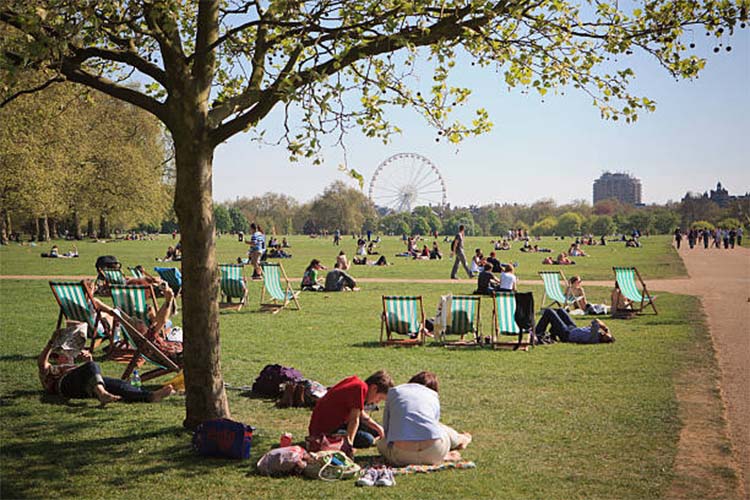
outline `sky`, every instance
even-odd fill
[[[704,193],[720,182],[732,194],[750,193],[750,29],[745,29],[721,40],[724,46],[720,53],[713,53],[715,38],[695,36],[696,54],[707,58],[707,66],[696,80],[677,82],[651,58],[635,55],[628,64],[637,73],[631,91],[657,102],[655,113],[641,112],[635,125],[603,120],[587,95],[573,89],[565,89],[564,95],[548,95],[543,99],[534,93],[522,94],[520,89],[508,90],[497,72],[459,64],[456,82],[470,86],[474,90],[464,115],[468,117],[477,106],[486,108],[494,125],[492,131],[456,145],[436,140],[436,132],[415,112],[403,110],[389,111],[388,118],[403,130],[386,145],[352,130],[345,138],[347,165],[365,176],[364,193],[368,193],[371,177],[381,163],[396,153],[415,153],[426,157],[440,170],[451,206],[482,205],[492,203],[529,203],[549,197],[561,205],[576,200],[592,201],[592,182],[605,171],[629,173],[642,181],[642,201],[647,204],[680,200],[688,191]],[[245,135],[239,135],[217,148],[214,164],[214,199],[222,202],[269,192],[284,193],[302,202],[310,201],[337,179],[358,188],[358,184],[338,168],[345,160],[342,149],[330,146],[323,150],[324,165],[315,166],[305,161],[291,163],[283,146],[260,145]],[[399,164],[395,163],[383,168],[378,178],[381,184],[398,184]],[[283,117],[277,109],[261,123],[273,136]]]

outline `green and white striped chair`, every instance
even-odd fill
[[[528,350],[528,346],[532,345],[533,327],[527,332],[522,331],[515,319],[517,305],[516,298],[516,294],[512,292],[496,292],[493,302],[493,316],[494,330],[492,342],[493,347],[512,347],[516,349]],[[503,336],[517,336],[517,341],[513,342],[501,340]],[[524,335],[528,335],[528,339],[524,340]]]
[[[282,266],[278,263],[274,263],[262,262],[261,264],[264,287],[261,292],[260,305],[262,310],[268,310],[274,314],[284,308],[292,301],[295,303],[297,310],[301,309],[300,305],[297,299],[298,292],[294,291]],[[266,293],[269,295],[270,302],[264,302]],[[286,284],[282,284],[282,278]]]
[[[111,285],[111,294],[114,306],[122,311],[129,317],[141,320],[148,326],[150,326],[150,320],[148,312],[149,305],[151,305],[155,314],[158,309],[152,286],[138,285]],[[149,304],[149,297],[151,300]]]
[[[477,346],[481,345],[480,323],[480,313],[481,297],[477,296],[459,296],[452,296],[450,302],[450,323],[440,335],[440,341],[443,345],[450,346]],[[446,340],[448,335],[456,335],[460,336],[459,340],[451,341]],[[472,335],[472,339],[468,341],[464,339],[467,334]]]
[[[248,288],[246,279],[242,276],[243,264],[223,264],[219,266],[221,276],[220,285],[221,293],[225,301],[220,304],[222,307],[231,308],[235,308],[239,311],[246,301],[248,293]],[[241,299],[238,303],[231,303],[233,298]]]
[[[62,326],[63,318],[72,321],[85,322],[88,326],[88,335],[92,340],[90,348],[92,352],[97,345],[104,339],[110,340],[110,345],[114,343],[112,329],[102,318],[101,311],[97,309],[90,291],[83,281],[77,282],[58,282],[50,281],[49,284],[60,309],[56,329]]]
[[[380,345],[411,345],[424,344],[424,314],[422,296],[382,296],[383,310],[381,320]],[[404,339],[395,339],[392,334],[408,336]]]
[[[183,368],[136,329],[131,318],[126,314],[118,310],[115,314],[116,321],[121,325],[121,329],[124,334],[127,341],[135,350],[131,360],[120,378],[127,380],[133,371],[138,365],[141,356],[148,362],[156,366],[154,369],[139,374],[143,382],[170,373],[179,373]]]
[[[539,273],[543,280],[544,286],[544,293],[542,301],[542,309],[556,305],[561,308],[567,307],[568,302],[567,298],[561,286],[561,279],[563,283],[567,283],[566,279],[562,272],[558,271],[540,271]],[[544,305],[548,297],[552,302],[548,305]]]
[[[138,266],[134,266],[136,267],[128,267],[129,270],[131,274],[134,278],[140,279],[145,277],[145,275],[142,267]]]
[[[616,278],[616,282],[622,294],[633,303],[633,311],[640,313],[644,309],[650,305],[653,309],[654,313],[658,314],[654,301],[656,297],[649,294],[645,283],[635,267],[613,267]],[[642,291],[638,289],[636,279],[640,282]]]
[[[101,269],[100,271],[105,281],[108,286],[115,285],[125,285],[127,280],[120,269]]]

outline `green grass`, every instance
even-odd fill
[[[175,243],[170,237],[163,236],[153,241],[112,241],[107,243],[77,242],[81,257],[77,259],[41,259],[40,253],[49,251],[51,243],[33,247],[15,244],[0,247],[0,275],[91,275],[95,273],[94,262],[99,255],[115,255],[126,267],[141,264],[150,270],[156,263],[154,258],[164,256],[167,246]],[[677,254],[672,248],[669,236],[642,237],[643,248],[625,248],[621,242],[583,248],[591,256],[574,258],[576,265],[562,267],[566,275],[580,274],[586,280],[613,279],[612,265],[635,265],[646,280],[687,275],[685,269]],[[448,259],[449,243],[439,242],[446,258],[441,261],[420,261],[394,256],[405,248],[399,237],[386,237],[378,249],[394,265],[388,267],[354,266],[351,271],[354,276],[365,278],[426,279],[449,278],[453,261]],[[312,258],[317,258],[330,268],[339,250],[344,249],[351,261],[356,249],[356,241],[348,237],[343,237],[341,247],[334,247],[330,238],[313,239],[303,236],[289,237],[293,258],[282,260],[288,275],[301,278],[305,268]],[[519,262],[517,273],[520,279],[538,279],[538,271],[545,269],[557,269],[559,266],[542,266],[541,259],[568,249],[572,239],[558,240],[548,237],[535,243],[553,250],[552,254],[539,253],[531,254],[520,252],[520,244],[515,243],[511,250],[496,252],[502,262]],[[247,245],[228,235],[217,240],[218,262],[234,262],[238,257],[246,255]],[[472,256],[475,248],[480,248],[489,256],[491,237],[467,238],[466,245],[467,259]],[[62,253],[70,250],[70,242],[58,242]],[[431,245],[432,240],[428,239],[426,244]]]
[[[659,296],[660,315],[610,323],[618,342],[610,345],[582,346],[558,344],[523,352],[479,350],[449,350],[434,346],[406,349],[377,347],[381,294],[423,294],[427,316],[432,316],[440,294],[471,292],[469,284],[365,283],[360,293],[306,293],[301,296],[302,311],[283,311],[276,315],[258,313],[260,282],[251,282],[248,306],[240,312],[221,313],[222,370],[226,381],[235,386],[250,385],[265,364],[278,363],[299,368],[305,376],[329,385],[352,373],[363,377],[380,368],[388,369],[399,383],[425,368],[440,376],[443,422],[475,435],[465,457],[476,462],[478,469],[399,478],[393,489],[356,489],[351,482],[331,484],[294,478],[270,479],[254,475],[253,464],[287,431],[302,439],[311,413],[305,409],[276,409],[271,400],[248,397],[239,391],[228,391],[233,417],[257,427],[251,460],[242,462],[199,459],[190,449],[190,435],[181,429],[185,397],[177,396],[157,405],[114,404],[99,410],[93,400],[66,401],[42,394],[36,370],[36,357],[54,328],[58,311],[46,280],[0,280],[0,496],[4,498],[119,498],[145,495],[158,498],[269,498],[372,497],[405,498],[660,498],[669,486],[680,428],[673,382],[675,374],[699,363],[715,364],[696,298],[664,294]],[[39,259],[39,248],[15,246],[0,249],[1,274],[62,275],[91,274],[96,255],[114,254],[127,265],[152,262],[172,240],[164,238],[154,242],[82,243],[80,259]],[[611,264],[635,263],[647,279],[684,274],[684,269],[665,238],[648,238],[645,248],[596,247],[575,271],[590,279],[611,277]],[[448,278],[450,262],[418,262],[392,258],[397,264],[388,268],[354,267],[355,277]],[[297,277],[313,255],[331,262],[338,249],[326,241],[292,237],[294,258],[283,261],[290,275]],[[233,261],[247,246],[225,237],[219,241],[220,261]],[[520,277],[535,278],[537,257],[510,251],[521,262]],[[482,300],[483,334],[491,330],[491,300]],[[591,301],[604,302],[610,291],[604,288],[586,288]],[[119,376],[125,365],[103,361],[104,374]],[[402,245],[394,239],[381,246],[389,257]],[[541,286],[521,286],[541,299]],[[469,248],[480,242],[488,249],[489,238],[470,241]],[[358,456],[365,460],[377,453],[366,449]],[[544,245],[568,244],[549,240]],[[353,254],[349,240],[343,246]]]

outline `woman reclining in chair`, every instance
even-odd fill
[[[92,397],[98,399],[102,406],[112,402],[120,401],[127,402],[158,402],[171,395],[175,392],[172,385],[167,385],[155,391],[146,390],[139,387],[132,386],[128,381],[102,376],[100,366],[93,361],[90,353],[85,350],[80,352],[78,359],[84,363],[76,366],[73,358],[63,353],[57,353],[57,363],[51,364],[50,357],[59,338],[67,329],[56,330],[38,358],[38,367],[39,375],[42,385],[47,393],[62,396],[67,399]]]

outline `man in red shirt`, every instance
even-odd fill
[[[318,401],[312,414],[308,431],[310,437],[315,437],[334,434],[341,430],[345,430],[349,444],[356,448],[366,448],[372,446],[376,438],[384,437],[384,429],[370,417],[364,409],[366,404],[375,404],[385,400],[389,389],[394,385],[390,375],[382,370],[375,373],[363,381],[356,376],[352,376],[344,379],[329,389],[325,396]]]

